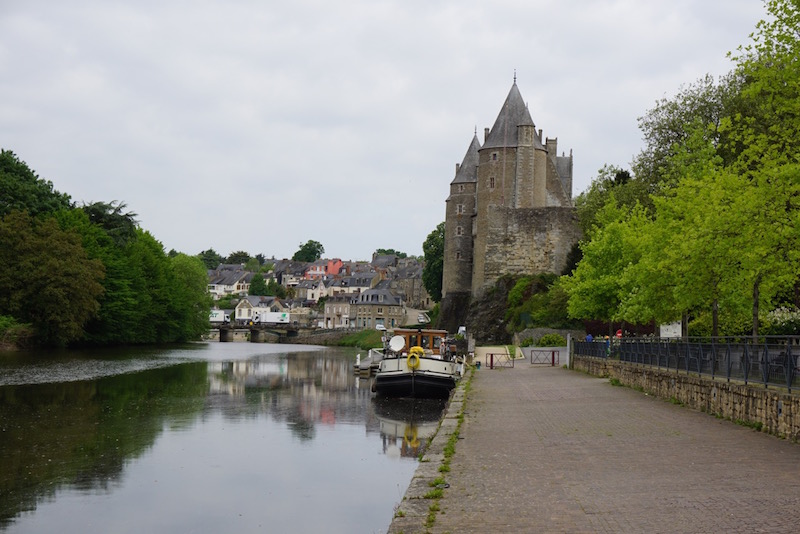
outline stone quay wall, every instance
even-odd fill
[[[616,379],[621,384],[682,405],[725,419],[756,428],[768,433],[795,441],[800,441],[800,393],[789,394],[784,390],[773,387],[766,389],[763,385],[745,384],[741,382],[729,382],[725,379],[706,377],[613,360],[572,355],[571,368],[596,376]]]

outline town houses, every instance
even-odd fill
[[[216,304],[230,305],[220,317],[228,317],[237,324],[246,324],[268,318],[280,317],[291,323],[310,328],[338,329],[393,328],[417,322],[419,314],[432,308],[433,302],[422,284],[422,262],[415,258],[401,258],[396,255],[381,255],[375,254],[370,262],[354,262],[337,259],[323,259],[313,262],[303,262],[288,260],[268,260],[261,271],[253,272],[238,264],[221,264],[215,269],[209,270],[209,291]],[[283,297],[250,294],[251,283],[259,274],[269,286],[282,288]]]

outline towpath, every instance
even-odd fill
[[[402,511],[389,528],[390,533],[570,533],[629,533],[800,532],[800,446],[624,387],[615,387],[607,380],[560,368],[533,366],[519,359],[514,368],[477,370],[463,405],[458,397],[449,410],[465,410],[449,472],[443,475],[449,485],[438,502],[440,511],[429,512],[431,499],[419,499],[440,460],[432,443],[432,462],[422,462],[400,506]],[[455,423],[451,414],[434,442],[443,440]]]

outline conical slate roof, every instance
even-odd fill
[[[493,148],[514,147],[518,146],[518,136],[517,127],[522,125],[535,126],[528,109],[523,99],[515,81],[495,122],[483,146],[484,149],[489,148]],[[544,147],[535,135],[534,136],[534,142],[536,147]]]
[[[474,136],[454,179],[450,184],[477,182],[477,168],[479,161],[479,156],[478,152],[481,147],[476,134]]]

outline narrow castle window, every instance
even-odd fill
[[[498,153],[497,152],[493,152],[491,155],[491,159],[494,161],[496,161],[498,157]]]
[[[460,215],[464,213],[464,205],[462,204],[458,204],[456,207],[456,211],[458,215]]]
[[[464,190],[464,186],[463,184],[459,184],[458,189],[459,192],[463,192]]]
[[[490,175],[489,184],[490,189],[494,189],[495,187],[495,177]]]
[[[458,236],[462,236],[463,234],[463,229],[461,226],[457,226],[456,231],[456,235]]]
[[[459,260],[462,258],[462,255],[460,251],[457,251],[456,254],[456,259]]]

